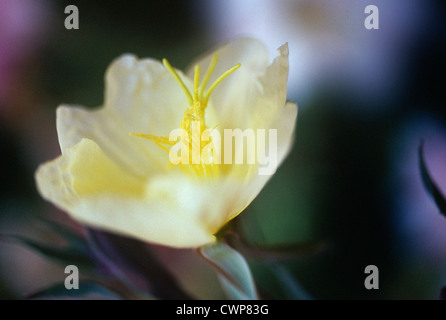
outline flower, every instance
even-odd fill
[[[166,152],[176,142],[168,141],[169,132],[177,128],[191,129],[188,123],[193,120],[202,125],[201,129],[212,128],[220,132],[226,129],[277,129],[277,160],[273,169],[284,159],[291,147],[297,113],[297,104],[285,101],[288,72],[288,44],[279,47],[279,54],[271,64],[265,45],[254,39],[242,38],[226,43],[213,53],[198,60],[187,74],[172,68],[165,59],[163,63],[150,59],[139,60],[131,55],[124,55],[112,63],[106,74],[106,86],[104,106],[98,110],[90,111],[78,106],[59,106],[57,110],[57,129],[62,155],[38,168],[36,175],[38,189],[42,196],[66,212],[81,223],[154,243],[175,247],[197,247],[212,243],[216,240],[215,234],[228,222],[245,209],[259,193],[271,176],[256,174],[255,168],[260,168],[258,158],[254,164],[205,163],[172,165]],[[200,69],[207,71],[200,83]]]

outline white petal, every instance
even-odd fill
[[[286,99],[288,72],[289,67],[288,58],[288,45],[284,44],[278,50],[279,55],[271,64],[268,52],[264,44],[258,40],[247,38],[241,38],[228,43],[196,62],[204,72],[208,67],[215,52],[220,56],[211,78],[210,83],[228,69],[236,64],[241,62],[241,67],[221,82],[211,95],[211,100],[221,123],[221,128],[267,128],[270,121],[274,121],[285,103]],[[189,77],[193,75],[193,67],[188,72]]]
[[[127,124],[122,122],[122,118],[118,117],[106,109],[102,109],[95,111],[91,111],[81,108],[76,107],[60,106],[57,110],[57,130],[61,149],[63,154],[71,147],[75,145],[85,138],[95,141],[108,157],[112,159],[115,163],[134,175],[145,177],[157,172],[162,172],[166,170],[168,166],[168,154],[151,141],[132,136],[130,136],[131,130]]]
[[[288,54],[288,44],[284,44],[278,49],[279,55],[274,60],[271,65],[267,67],[264,73],[258,79],[260,85],[255,87],[252,98],[246,106],[248,114],[249,115],[247,120],[249,128],[269,128],[272,122],[275,122],[282,112],[286,101],[287,89],[287,84],[289,67]]]
[[[49,162],[40,165],[35,174],[37,188],[42,197],[56,205],[58,207],[64,210],[68,210],[79,199],[71,186],[72,177],[68,170],[69,166],[69,158],[60,155],[59,157]]]
[[[187,99],[180,86],[169,71],[158,61],[147,59],[137,60],[134,56],[124,55],[112,63],[106,73],[105,107],[127,124],[131,132],[141,132],[156,135],[168,135],[172,129],[178,128],[185,110],[188,106]],[[192,82],[179,71],[177,70],[183,81],[189,88],[193,87]]]
[[[244,209],[254,200],[270,179],[280,165],[284,160],[290,151],[294,141],[294,135],[297,113],[297,105],[291,102],[287,102],[284,107],[278,119],[272,124],[271,129],[277,129],[277,163],[272,162],[272,167],[268,167],[268,171],[270,171],[271,175],[261,175],[256,172],[252,174],[248,172],[244,186],[239,191],[239,196],[234,204],[234,209],[226,219],[232,219]],[[234,176],[240,176],[236,170]]]
[[[183,216],[171,212],[165,202],[157,201],[152,202],[148,201],[136,201],[130,198],[103,196],[89,199],[83,199],[69,212],[74,218],[85,224],[112,232],[116,232],[145,241],[158,244],[175,247],[197,247],[215,241],[215,237],[207,230],[203,227],[201,222],[186,214],[190,213],[186,210],[182,211]]]
[[[68,148],[78,143],[83,138],[88,138],[96,141],[104,152],[118,164],[134,174],[141,176],[146,176],[156,172],[165,170],[168,165],[168,155],[152,141],[130,136],[130,133],[144,133],[163,136],[168,136],[171,131],[179,127],[184,111],[187,106],[187,100],[179,85],[161,63],[153,60],[137,60],[134,56],[126,55],[114,61],[107,71],[106,80],[106,91],[105,106],[99,110],[93,111],[87,110],[80,107],[60,106],[57,111],[57,131],[62,152]],[[190,86],[190,81],[183,76],[183,81]]]
[[[278,166],[282,163],[290,151],[293,145],[294,141],[294,136],[298,111],[297,103],[287,101],[280,114],[276,121],[272,124],[270,128],[277,129],[278,137],[277,141],[278,143],[277,147],[278,157]]]
[[[175,247],[198,247],[215,241],[215,234],[226,222],[227,212],[234,212],[233,206],[242,186],[220,181],[210,182],[193,180],[183,175],[165,175],[154,177],[147,185],[145,198],[130,197],[121,195],[96,195],[79,199],[74,205],[67,208],[68,213],[75,219],[90,226],[135,237],[144,241]]]
[[[226,44],[202,58],[197,60],[191,67],[188,72],[190,78],[193,74],[193,69],[195,65],[200,65],[203,75],[208,68],[214,54],[217,53],[219,57],[217,64],[208,84],[210,84],[226,71],[235,65],[241,62],[241,67],[225,79],[219,84],[211,95],[211,99],[218,114],[220,123],[222,128],[247,128],[246,122],[249,112],[248,107],[253,99],[260,89],[260,83],[258,79],[265,71],[270,63],[270,59],[267,49],[263,43],[257,40],[249,38],[240,38]]]
[[[52,202],[58,207],[69,210],[80,198],[100,194],[119,194],[132,197],[142,197],[146,180],[134,176],[122,169],[109,159],[94,141],[87,139],[82,139],[79,143],[72,147],[65,150],[64,154],[55,159],[40,166],[36,173],[36,180],[38,189],[44,198]]]
[[[41,166],[36,174],[38,188],[43,197],[68,213],[75,219],[85,224],[114,232],[118,232],[150,242],[177,247],[194,247],[215,241],[214,233],[225,223],[225,213],[231,208],[227,208],[233,201],[229,198],[237,195],[231,193],[234,188],[224,186],[219,180],[209,184],[206,180],[196,180],[174,169],[163,175],[158,175],[146,182],[124,172],[106,156],[94,141],[84,138],[80,143],[66,150],[62,156]],[[214,197],[218,193],[222,197]]]

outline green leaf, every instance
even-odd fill
[[[69,290],[65,287],[64,283],[59,283],[51,286],[28,296],[28,299],[67,299],[84,299],[94,297],[98,299],[107,299],[118,300],[123,298],[120,295],[100,284],[92,282],[84,282],[79,283],[79,289],[73,289]]]
[[[216,242],[216,243],[199,248],[198,253],[216,270],[223,287],[230,299],[245,300],[250,299],[248,300],[258,299],[253,277],[248,264],[242,255],[232,248],[224,243],[220,242]]]
[[[421,142],[418,150],[419,162],[419,166],[423,183],[425,188],[429,194],[435,202],[440,212],[446,217],[446,200],[444,196],[431,177],[425,163],[423,151],[424,144],[425,143]]]
[[[68,264],[74,264],[78,266],[88,267],[92,267],[92,263],[88,253],[75,246],[63,246],[61,247],[48,245],[31,239],[20,236],[14,235],[5,236],[3,235],[0,239],[4,241],[10,241],[18,243],[26,246],[34,250],[44,256],[54,260],[65,265]]]

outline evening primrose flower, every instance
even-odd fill
[[[36,175],[38,189],[42,196],[80,222],[93,227],[134,237],[149,242],[175,247],[199,247],[216,241],[215,235],[223,226],[246,208],[259,193],[272,175],[258,175],[260,161],[257,154],[266,150],[257,150],[254,163],[235,164],[219,163],[203,159],[196,163],[174,165],[169,161],[170,151],[178,141],[169,139],[170,131],[179,128],[191,133],[191,124],[197,123],[201,134],[208,129],[222,132],[226,129],[277,129],[275,170],[290,150],[298,107],[286,99],[288,68],[288,48],[286,43],[278,49],[279,55],[271,62],[265,44],[253,39],[243,38],[229,42],[212,53],[197,60],[186,74],[173,68],[167,60],[138,59],[131,55],[124,55],[112,63],[106,74],[105,102],[102,108],[92,111],[76,106],[59,106],[57,110],[57,129],[62,155],[38,168]],[[202,143],[199,149],[202,153],[213,140],[208,137],[208,143]],[[245,147],[245,156],[253,150]]]

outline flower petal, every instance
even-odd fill
[[[287,92],[287,85],[289,66],[288,56],[289,54],[288,45],[287,43],[278,48],[279,55],[274,59],[271,65],[267,67],[264,73],[258,79],[260,86],[256,86],[254,90],[256,91],[254,98],[247,106],[249,116],[247,120],[250,128],[274,128],[274,126],[271,127],[271,123],[276,122],[280,116],[285,105]]]
[[[219,58],[216,66],[209,81],[209,85],[227,70],[238,63],[241,63],[241,67],[221,82],[212,93],[211,98],[218,114],[221,127],[228,128],[246,128],[247,111],[246,107],[248,102],[253,99],[255,93],[254,88],[259,85],[257,78],[264,73],[270,62],[269,54],[266,47],[261,41],[249,38],[241,38],[229,42],[207,55],[193,63],[187,73],[190,78],[193,74],[195,65],[199,65],[203,73],[207,70],[214,55],[218,54]]]
[[[65,156],[59,156],[58,158],[40,165],[35,174],[35,178],[38,190],[43,198],[51,202],[61,209],[66,210],[72,206],[78,198],[71,185],[71,175],[69,172],[68,168],[70,164],[69,158]]]
[[[267,174],[259,174],[260,171],[256,173],[246,172],[246,179],[242,189],[240,188],[238,197],[234,201],[233,205],[235,209],[228,213],[227,220],[233,219],[235,217],[249,205],[257,196],[289,153],[293,144],[297,113],[297,105],[291,102],[287,102],[284,107],[279,117],[271,127],[277,129],[277,157],[274,162],[273,159],[274,155],[269,155],[270,158],[266,168],[260,165]],[[240,176],[239,172],[235,171],[235,174],[230,176]],[[266,150],[269,150],[269,141],[266,146]],[[262,170],[258,166],[257,170]]]
[[[228,185],[223,185],[218,181],[209,184],[205,181],[193,179],[174,169],[168,174],[155,176],[147,182],[129,174],[121,169],[106,156],[93,140],[85,139],[73,147],[66,149],[64,154],[58,158],[39,167],[36,174],[37,186],[43,197],[66,211],[76,220],[95,227],[132,236],[142,240],[177,247],[195,247],[215,241],[214,233],[225,223],[225,214],[228,200],[233,188]],[[216,199],[218,192],[223,196]]]
[[[99,194],[118,194],[133,197],[141,197],[143,193],[145,180],[133,176],[125,172],[108,158],[94,141],[87,139],[83,139],[82,141],[70,149],[70,162],[67,168],[72,177],[71,181],[71,185],[73,189],[79,197],[87,197]]]
[[[203,71],[207,69],[214,54],[219,54],[217,65],[210,79],[210,83],[228,69],[236,64],[241,62],[241,67],[218,85],[211,97],[213,104],[223,128],[268,128],[268,121],[275,120],[286,100],[288,69],[288,45],[284,44],[278,49],[279,55],[271,64],[267,49],[263,43],[257,40],[248,38],[241,38],[227,43],[210,54],[196,62]],[[189,76],[193,76],[193,68],[188,71]]]
[[[143,177],[149,176],[157,172],[161,172],[165,171],[168,165],[166,158],[166,152],[150,141],[136,137],[130,136],[131,130],[121,119],[105,108],[95,111],[91,111],[78,107],[60,106],[57,110],[57,130],[62,154],[85,138],[95,141],[107,156],[114,162],[128,172],[136,176]]]
[[[276,120],[271,126],[270,128],[274,128],[277,129],[278,136],[277,140],[278,144],[277,147],[278,157],[277,168],[282,163],[290,151],[292,147],[294,140],[294,134],[295,130],[298,111],[298,108],[296,103],[288,101],[283,107],[279,117]]]
[[[136,177],[124,171],[120,168],[108,158],[94,141],[87,139],[82,139],[79,143],[72,147],[67,149],[63,155],[52,161],[44,164],[39,167],[36,173],[36,178],[38,189],[43,196],[60,207],[65,209],[71,206],[77,201],[79,197],[87,197],[99,194],[121,194],[134,197],[143,197],[145,180]]]
[[[183,216],[179,216],[168,210],[169,208],[164,202],[153,199],[156,201],[137,201],[131,198],[119,196],[115,197],[109,196],[100,196],[88,199],[84,198],[73,207],[69,212],[73,217],[82,223],[95,227],[133,237],[148,242],[175,247],[197,247],[214,241],[215,237],[207,230],[203,227],[201,222],[187,215],[189,213],[186,209]]]
[[[130,172],[140,176],[148,176],[154,172],[166,170],[168,164],[166,153],[153,142],[128,135],[132,133],[149,133],[155,135],[168,136],[170,131],[179,127],[184,111],[188,105],[186,97],[172,76],[161,63],[153,60],[137,60],[134,56],[126,55],[112,63],[107,72],[106,79],[106,93],[105,104],[103,108],[95,111],[91,111],[78,107],[60,106],[57,111],[57,131],[62,152],[68,148],[78,143],[83,138],[88,138],[97,142],[102,150],[115,162]],[[191,85],[190,81],[178,71],[186,85]]]
[[[154,135],[168,135],[172,129],[178,128],[188,103],[185,95],[171,73],[158,61],[150,59],[137,60],[133,55],[125,55],[112,63],[106,74],[105,108],[111,111],[125,123],[132,132],[149,132]],[[185,76],[181,71],[176,70],[189,90],[193,87],[192,81]]]

